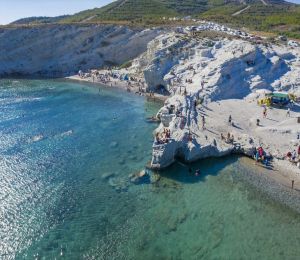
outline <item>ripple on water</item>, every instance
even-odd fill
[[[190,166],[194,169],[200,169],[201,175],[197,177],[191,175],[183,165],[175,165],[154,178],[153,184],[135,185],[129,182],[129,175],[141,171],[149,159],[154,125],[146,123],[144,119],[156,113],[160,104],[147,103],[142,99],[117,90],[104,89],[99,93],[98,88],[88,88],[82,89],[82,85],[63,81],[23,80],[13,84],[8,80],[0,80],[0,98],[16,96],[23,98],[24,102],[0,103],[0,219],[0,259],[31,259],[38,258],[53,259],[63,256],[67,259],[202,259],[294,259],[300,254],[299,216],[269,199],[239,177],[249,169],[237,157],[218,160],[206,160]],[[31,138],[40,135],[45,138],[35,142],[27,142]],[[32,97],[40,97],[40,100],[26,100]],[[10,120],[1,121],[5,117]]]

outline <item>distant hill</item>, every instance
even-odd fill
[[[168,17],[184,17],[188,16],[234,25],[240,27],[247,27],[254,30],[261,30],[282,33],[296,38],[300,38],[300,5],[293,4],[282,0],[117,0],[103,7],[84,11],[65,17],[59,17],[53,18],[45,17],[27,18],[14,22],[18,24],[23,23],[51,23],[55,22],[64,23],[112,22],[120,22],[143,25],[164,24],[173,23],[168,21]]]
[[[55,23],[67,18],[68,17],[70,17],[67,15],[63,15],[65,16],[49,17],[33,17],[23,18],[15,21],[10,24],[14,25],[31,24],[40,24]]]

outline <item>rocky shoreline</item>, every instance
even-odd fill
[[[152,168],[154,171],[163,169],[173,163],[177,157],[176,151],[179,145],[186,145],[186,149],[193,152],[189,153],[189,157],[180,157],[185,161],[190,163],[199,160],[211,157],[221,157],[232,154],[241,154],[251,158],[253,154],[253,150],[258,146],[263,144],[261,138],[256,138],[261,141],[256,143],[250,135],[244,133],[240,133],[235,130],[241,130],[240,124],[236,121],[237,119],[232,111],[235,108],[241,107],[243,105],[248,104],[252,107],[255,102],[248,98],[244,100],[222,101],[209,104],[205,106],[201,106],[197,107],[199,115],[204,115],[208,116],[213,111],[210,107],[211,105],[220,107],[221,105],[228,106],[229,103],[234,108],[227,112],[232,114],[236,125],[234,126],[220,120],[210,122],[210,119],[207,120],[206,130],[199,128],[201,136],[203,132],[207,133],[202,138],[203,144],[202,142],[201,152],[194,150],[197,149],[195,142],[196,133],[192,133],[192,141],[190,142],[185,141],[179,142],[171,138],[167,144],[153,144],[153,156],[162,155],[164,160],[160,159],[160,164],[157,166],[155,165],[152,157],[152,161],[148,168]],[[279,159],[274,158],[271,168],[265,168],[268,172],[277,173],[275,176],[265,176],[269,180],[290,190],[291,181],[292,179],[296,180],[294,188],[300,190],[299,173],[296,168],[291,167],[287,161],[283,161],[279,154]],[[158,113],[161,123],[160,127],[156,131],[156,132],[165,127],[170,128],[170,124],[174,119],[179,125],[182,118],[181,116],[176,117],[175,113],[168,118],[161,116],[161,111],[168,111],[165,106],[170,105],[171,96],[169,100],[165,101],[165,105]],[[215,130],[224,132],[229,131],[235,136],[233,143],[227,143],[224,139],[222,142],[220,133]],[[117,87],[126,91],[126,84],[120,84],[120,81],[115,84],[105,86],[110,87]],[[90,78],[81,79],[77,76],[70,78],[73,80],[78,80],[86,82],[93,83]],[[258,107],[254,113],[257,113],[262,109]],[[208,128],[213,122],[213,129]],[[219,129],[219,127],[224,127],[224,129]],[[244,109],[249,110],[247,106]],[[219,122],[221,126],[215,123]],[[289,172],[285,171],[290,168]],[[296,121],[296,117],[292,120]],[[255,175],[251,176],[255,179]],[[260,176],[258,176],[258,184]],[[182,98],[188,98],[183,96],[182,96]],[[103,87],[103,83],[100,83]],[[219,113],[219,111],[214,112]]]
[[[107,85],[112,87],[116,86],[137,94],[163,97],[164,104],[156,116],[161,122],[156,130],[151,163],[151,169],[160,170],[169,166],[178,158],[188,163],[211,157],[220,157],[231,154],[241,154],[253,158],[258,147],[262,147],[268,157],[272,159],[265,168],[278,173],[273,181],[289,187],[294,180],[294,188],[298,188],[300,181],[300,170],[295,163],[286,160],[286,153],[296,151],[300,143],[299,137],[300,127],[298,120],[300,113],[300,104],[293,102],[289,107],[281,108],[272,107],[266,108],[258,105],[258,100],[265,98],[266,93],[274,91],[285,91],[291,94],[299,96],[300,92],[300,47],[264,42],[255,42],[251,39],[246,39],[243,33],[241,37],[234,36],[230,39],[223,35],[203,36],[182,30],[167,33],[158,36],[148,43],[146,51],[131,62],[127,68],[110,70],[97,70],[91,71],[90,75],[72,77],[72,79],[95,82],[108,73],[114,72]]]

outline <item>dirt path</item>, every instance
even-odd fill
[[[252,6],[248,5],[247,7],[233,14],[232,15],[232,16],[236,16],[247,10]]]

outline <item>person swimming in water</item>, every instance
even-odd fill
[[[200,174],[200,170],[198,168],[195,172],[195,176],[199,176]]]

